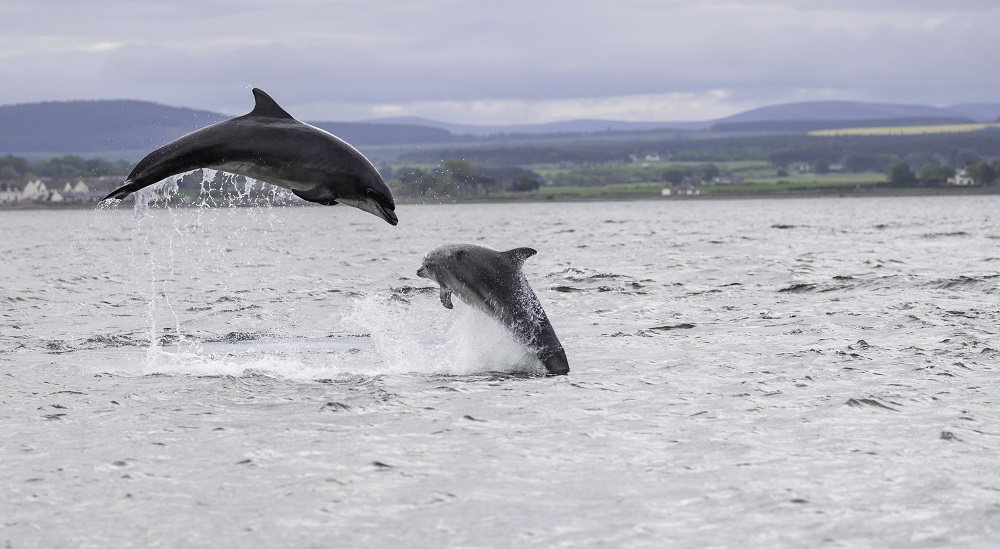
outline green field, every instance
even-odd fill
[[[702,196],[730,196],[756,194],[764,195],[785,194],[821,194],[860,190],[866,187],[870,188],[886,182],[886,177],[882,174],[797,174],[785,177],[749,177],[743,185],[723,185],[703,184],[698,186]],[[662,188],[670,185],[660,182],[638,182],[627,184],[617,184],[593,186],[545,186],[536,191],[515,193],[511,192],[493,193],[492,199],[553,199],[627,199],[660,197]]]
[[[634,184],[621,184],[597,186],[548,186],[542,187],[536,191],[522,192],[505,192],[492,194],[493,198],[510,199],[553,199],[616,199],[639,198],[650,198],[660,196],[663,183],[636,183]]]
[[[699,187],[703,194],[717,195],[774,194],[818,194],[860,190],[873,187],[886,182],[886,175],[867,173],[863,174],[796,174],[784,177],[766,177],[747,179],[743,185],[703,185]]]
[[[589,168],[569,167],[552,164],[535,164],[524,166],[550,179],[556,176],[568,174],[574,172],[590,172],[599,173],[606,172],[625,173],[635,177],[641,177],[654,174],[658,175],[672,169],[696,170],[711,164],[724,172],[741,173],[748,170],[755,170],[768,169],[770,165],[767,161],[747,161],[691,162],[680,162],[666,161],[645,163],[641,162],[628,163],[617,166],[593,167]]]
[[[828,173],[824,174],[808,173],[792,174],[782,177],[771,176],[757,177],[748,177],[744,186],[757,185],[795,185],[818,186],[846,186],[867,185],[885,183],[887,179],[885,174],[877,173]]]
[[[807,133],[810,136],[822,136],[826,137],[837,136],[876,136],[911,135],[941,133],[957,133],[978,131],[990,128],[1000,128],[1000,123],[981,123],[977,124],[957,124],[935,125],[905,126],[874,127],[862,128],[850,128],[827,130],[818,130]]]

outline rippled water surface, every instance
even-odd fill
[[[5,547],[651,546],[900,546],[993,546],[1000,541],[1000,302],[1000,198],[905,198],[402,206],[398,228],[347,207],[0,212],[0,380],[0,542]],[[538,249],[524,267],[566,350],[572,371],[565,377],[545,377],[541,366],[494,322],[457,301],[454,311],[442,308],[435,288],[415,274],[425,251],[452,241]]]

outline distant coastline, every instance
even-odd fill
[[[642,195],[604,196],[600,197],[567,195],[530,196],[464,197],[397,197],[397,205],[496,204],[606,202],[647,201],[671,202],[768,199],[851,198],[911,197],[962,197],[1000,195],[1000,186],[986,187],[958,188],[871,188],[826,190],[814,189],[802,191],[747,192],[706,193],[697,195],[676,195],[672,196]],[[69,210],[99,209],[96,202],[65,201],[56,203],[50,202],[25,202],[0,204],[0,211]],[[272,204],[272,207],[326,207],[304,202],[294,202],[283,204]],[[170,204],[171,208],[191,208],[204,207],[197,203],[178,203]],[[219,208],[230,207],[253,207],[258,204],[241,204],[233,206],[210,206]],[[128,202],[118,208],[124,211],[130,209],[132,203]],[[160,209],[163,205],[153,204],[151,208]]]

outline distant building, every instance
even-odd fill
[[[744,183],[744,179],[740,176],[726,175],[715,177],[712,179],[712,183],[722,185],[740,185]]]
[[[630,162],[635,163],[641,162],[642,167],[648,167],[650,162],[660,162],[661,158],[658,153],[645,154],[642,158],[635,154],[629,154],[628,158]]]
[[[81,179],[75,181],[51,180],[34,179],[26,181],[22,180],[8,180],[0,183],[0,204],[8,204],[34,202],[63,202],[67,201],[84,202],[97,202],[108,192],[104,190],[95,190],[86,182]],[[90,178],[98,187],[117,184],[117,179],[113,178],[106,181],[102,178]]]
[[[19,201],[44,201],[49,199],[50,193],[45,183],[38,179],[27,182],[21,192]]]
[[[973,186],[978,183],[970,176],[965,168],[962,168],[954,177],[948,178],[946,184],[954,186]]]
[[[15,185],[8,183],[2,183],[0,186],[0,203],[15,203],[20,200],[21,190]]]
[[[90,190],[87,184],[82,180],[78,180],[75,185],[68,181],[66,182],[62,191],[62,195],[67,195],[72,193],[83,194],[87,194]]]
[[[692,181],[686,181],[674,187],[674,194],[681,196],[691,196],[700,195],[700,190]]]

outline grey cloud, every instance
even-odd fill
[[[292,2],[178,1],[167,3],[87,3],[88,10],[75,4],[48,20],[46,47],[38,51],[0,51],[8,78],[0,80],[0,103],[49,99],[131,97],[237,113],[247,109],[246,97],[233,91],[253,84],[270,90],[290,106],[331,103],[365,105],[442,101],[511,100],[524,101],[729,90],[733,99],[762,102],[799,93],[831,93],[854,99],[940,103],[989,100],[1000,79],[990,67],[992,54],[1000,45],[1000,11],[990,2],[907,2],[890,0],[781,2],[663,1],[626,0],[620,3],[516,0],[505,3],[459,1],[330,3],[301,0]],[[25,26],[0,17],[0,47],[16,42],[18,37],[37,39]],[[0,8],[23,18],[37,18],[54,6],[21,4]],[[119,47],[87,47],[104,43],[125,43]]]

